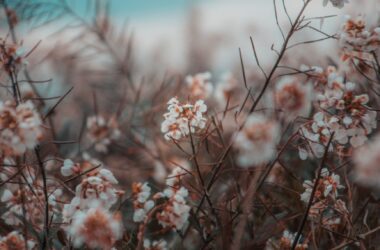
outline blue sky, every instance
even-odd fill
[[[122,18],[149,18],[150,15],[154,15],[156,17],[160,15],[178,15],[185,14],[191,5],[201,0],[110,0],[111,6],[110,12],[112,17],[117,19]],[[86,12],[87,1],[83,0],[82,1],[74,0],[68,0],[67,2],[76,10],[78,14]]]

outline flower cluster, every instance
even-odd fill
[[[190,92],[190,94],[192,97],[205,99],[209,97],[211,94],[213,90],[213,86],[209,80],[211,79],[211,74],[208,72],[203,72],[205,73],[200,73],[193,76],[189,75],[190,76],[187,76],[185,80]]]
[[[380,170],[379,166],[380,154],[380,137],[378,134],[374,139],[374,140],[363,146],[357,149],[354,153],[353,157],[355,164],[355,172],[354,177],[357,182],[364,186],[379,188],[380,186],[379,180],[380,176]]]
[[[370,55],[368,54],[378,49],[380,44],[380,26],[370,30],[367,29],[365,19],[364,21],[363,16],[359,16],[355,19],[351,18],[350,16],[346,16],[346,20],[342,27],[342,30],[339,38],[340,46],[343,52],[343,60],[352,59],[354,60],[359,59],[365,60],[370,58]]]
[[[356,85],[351,82],[344,82],[344,78],[339,75],[334,67],[329,67],[325,72],[319,71],[311,77],[315,82],[315,87],[317,94],[318,107],[321,111],[314,114],[313,120],[304,124],[300,131],[301,135],[308,140],[307,147],[300,147],[300,155],[301,159],[305,159],[309,156],[322,157],[324,149],[332,133],[335,132],[333,142],[337,145],[337,150],[343,154],[345,149],[352,147],[357,147],[361,145],[367,140],[369,135],[377,125],[376,117],[377,113],[368,107],[369,98],[367,94],[356,94],[355,89]]]
[[[207,110],[207,106],[205,104],[203,100],[199,100],[192,104],[181,104],[175,96],[174,98],[170,99],[168,103],[168,112],[164,114],[164,120],[161,125],[161,130],[166,140],[172,140],[170,139],[178,140],[190,134],[188,133],[193,133],[200,129],[205,128],[207,119],[204,116]]]
[[[27,179],[28,183],[33,189],[27,188],[20,189],[17,185],[7,185],[7,188],[3,192],[1,198],[1,202],[4,203],[7,210],[1,217],[7,225],[18,226],[22,225],[24,221],[20,218],[25,216],[25,218],[35,229],[42,229],[44,224],[44,212],[45,207],[40,202],[45,199],[44,194],[43,184],[41,180],[36,180],[34,172],[32,176]],[[62,196],[62,190],[58,188],[53,182],[48,182],[48,190],[49,194],[48,201],[48,208],[51,213],[55,213],[59,211],[58,205],[56,201]],[[32,173],[32,169],[28,169],[25,175]]]
[[[31,100],[16,106],[16,104],[8,101],[4,103],[0,101],[0,154],[4,156],[18,156],[25,153],[27,149],[33,149],[42,138],[42,121]]]
[[[245,124],[243,128],[237,135],[236,139],[235,146],[239,151],[238,162],[240,166],[244,167],[248,167],[264,163],[272,159],[275,154],[276,150],[276,146],[279,141],[280,137],[280,128],[278,124],[274,121],[272,121],[260,114],[251,114],[247,119]]]
[[[158,198],[165,198],[168,200],[166,204],[161,213],[157,214],[157,218],[160,224],[165,227],[172,227],[178,230],[180,230],[184,227],[187,222],[189,215],[190,210],[190,206],[187,205],[186,200],[188,196],[188,191],[185,187],[181,186],[181,180],[188,174],[188,170],[178,166],[172,170],[171,174],[168,175],[166,182],[167,188],[161,193],[157,193],[155,196]]]
[[[25,55],[25,53],[24,49],[20,46],[16,44],[7,44],[5,40],[1,39],[0,40],[0,67],[4,69],[6,71],[10,72],[18,69],[25,64],[26,64],[24,53]]]
[[[116,117],[113,116],[107,120],[104,116],[100,115],[95,115],[97,116],[92,116],[87,119],[87,127],[88,137],[91,143],[93,143],[96,151],[101,152],[107,152],[109,144],[113,141],[120,139],[121,133],[118,127],[118,123]]]
[[[67,228],[67,232],[72,239],[75,247],[81,247],[85,242],[87,246],[91,248],[111,249],[115,242],[122,237],[123,231],[120,214],[118,213],[112,214],[106,209],[100,206],[93,208],[91,208],[87,211],[83,211],[79,210],[73,217],[73,221],[70,227]]]
[[[81,162],[74,162],[70,159],[65,159],[62,164],[60,170],[61,174],[66,177],[74,175],[78,175],[82,173],[101,166],[104,165],[102,162],[92,157],[86,153],[84,153],[82,157],[83,157],[83,161]],[[105,173],[106,172],[108,173],[109,171],[105,169],[106,170],[101,170]]]
[[[334,199],[334,200],[337,198],[338,194],[338,189],[341,189],[345,187],[340,184],[340,176],[333,173],[329,174],[329,173],[328,169],[324,168],[321,172],[321,177],[318,181],[317,188],[314,198],[315,200],[319,200],[324,199],[330,197]],[[301,200],[307,203],[309,202],[310,198],[315,182],[316,181],[305,180],[307,181],[304,181],[303,185],[305,189],[304,193],[301,194]]]
[[[343,200],[338,199],[338,190],[344,188],[344,186],[340,184],[340,176],[329,172],[327,168],[323,168],[319,179],[317,184],[313,181],[308,180],[304,181],[303,185],[305,190],[300,197],[305,204],[309,203],[314,185],[317,185],[312,205],[309,212],[309,218],[315,221],[320,221],[325,227],[331,228],[340,224],[341,222],[341,218],[348,213],[348,211]]]
[[[63,216],[64,226],[65,231],[69,234],[75,246],[78,247],[84,244],[93,248],[97,247],[109,249],[122,235],[122,228],[121,219],[118,214],[112,214],[110,210],[124,192],[113,187],[118,183],[112,172],[102,167],[100,170],[96,169],[86,174],[80,183],[76,188],[74,197],[69,204],[65,204],[62,212]]]
[[[277,83],[274,95],[276,106],[280,109],[285,113],[287,118],[292,119],[299,115],[307,116],[311,108],[312,92],[312,85],[307,83],[303,84],[295,77],[287,76],[282,78]]]
[[[118,182],[113,175],[112,172],[102,167],[99,171],[95,170],[83,178],[81,182],[76,188],[75,192],[76,196],[72,200],[70,204],[66,204],[64,208],[64,212],[66,220],[70,221],[71,217],[79,210],[86,210],[93,207],[101,206],[109,209],[113,205],[117,202],[118,198],[124,193],[122,191],[118,190],[113,186],[119,183]]]
[[[134,211],[133,218],[134,223],[135,222],[142,222],[144,221],[146,217],[148,212],[153,208],[155,204],[153,200],[149,199],[151,195],[151,189],[148,185],[148,183],[134,183],[132,186]]]
[[[143,245],[144,249],[147,250],[165,250],[169,249],[166,241],[161,239],[162,240],[156,241],[152,241],[148,239],[145,239]]]
[[[33,240],[29,240],[29,238],[26,242],[24,237],[20,232],[16,231],[12,231],[5,236],[3,237],[0,236],[0,249],[5,250],[9,250],[22,249],[29,250],[33,249],[36,245],[37,244]]]
[[[294,242],[296,236],[292,233],[287,230],[285,230],[280,240],[280,249],[284,249],[284,250],[288,249],[290,250]],[[308,248],[308,244],[306,243],[298,243],[298,241],[295,249],[298,250],[303,250]]]
[[[186,200],[188,196],[188,190],[179,184],[187,171],[177,166],[168,177],[166,182],[167,186],[163,192],[159,192],[153,195],[153,199],[148,199],[151,195],[151,190],[147,183],[138,183],[133,185],[133,196],[135,212],[133,218],[134,222],[140,222],[144,221],[149,211],[154,207],[155,203],[153,200],[157,200],[157,208],[159,205],[159,210],[155,215],[159,224],[165,228],[172,228],[180,231],[186,224],[188,220],[190,210],[190,206],[187,204]]]
[[[178,189],[167,187],[163,193],[155,195],[158,198],[166,198],[167,200],[164,207],[161,212],[157,213],[157,219],[160,225],[178,230],[182,230],[182,229],[186,224],[189,217],[190,207],[187,203],[186,200],[188,196],[188,191],[185,187],[181,187]]]

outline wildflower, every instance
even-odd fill
[[[188,195],[188,191],[185,187],[181,187],[178,189],[168,188],[164,190],[161,196],[168,199],[162,211],[157,214],[157,219],[159,223],[164,227],[169,227],[173,228],[177,230],[182,230],[189,218],[190,206],[186,204],[186,199]]]
[[[102,172],[97,173],[95,176],[91,176],[84,178],[81,182],[76,188],[76,197],[79,197],[81,201],[81,207],[86,208],[93,207],[94,204],[101,203],[104,207],[109,208],[116,203],[118,198],[120,194],[112,185],[116,184],[115,179],[110,171],[102,168]],[[103,174],[106,173],[106,175]]]
[[[324,168],[323,168],[321,172],[321,176],[319,180],[318,181],[317,187],[314,198],[317,201],[325,198],[330,197],[334,200],[337,198],[338,194],[338,189],[340,189],[344,188],[344,186],[340,184],[340,176],[333,173],[329,174],[329,173],[328,169]],[[311,197],[311,195],[313,188],[315,184],[315,179],[313,182],[309,180],[305,180],[307,181],[304,181],[303,186],[305,190],[301,195],[300,197],[303,202],[308,203]]]
[[[9,72],[20,69],[23,66],[28,63],[25,59],[25,52],[24,48],[17,44],[6,44],[4,39],[0,39],[0,67]]]
[[[213,90],[213,86],[212,85],[209,81],[211,77],[211,75],[208,71],[204,73],[200,73],[193,76],[189,75],[190,76],[187,76],[185,80],[190,92],[190,96],[197,98],[205,98],[209,97]]]
[[[23,235],[17,231],[12,231],[5,236],[3,237],[0,236],[0,249],[5,250],[27,249],[29,250],[33,249],[36,245],[37,244],[33,240],[29,240],[29,238],[26,242],[25,239]]]
[[[368,107],[369,98],[367,94],[358,94],[355,92],[356,84],[351,82],[345,82],[343,77],[339,75],[334,67],[330,67],[325,71],[311,76],[315,81],[315,89],[317,93],[317,100],[321,111],[314,114],[312,121],[306,123],[301,127],[300,132],[303,137],[308,140],[306,146],[299,147],[299,151],[301,159],[305,159],[309,156],[322,157],[324,149],[332,133],[334,132],[333,142],[329,151],[336,147],[338,153],[342,152],[346,149],[359,147],[368,139],[368,135],[377,127],[377,123],[376,119],[377,113]]]
[[[285,230],[280,240],[280,249],[289,250],[291,249],[296,236],[292,233],[287,230]],[[308,244],[306,243],[298,243],[298,241],[295,249],[298,250],[303,250],[308,248]]]
[[[134,200],[133,202],[135,211],[134,212],[133,217],[133,221],[136,222],[140,222],[144,221],[146,217],[148,212],[155,206],[154,201],[149,199],[151,195],[151,189],[148,185],[148,183],[133,183],[132,189],[133,193]]]
[[[44,215],[41,210],[41,207],[37,205],[43,200],[45,199],[44,194],[43,184],[41,180],[36,180],[28,184],[33,187],[33,191],[29,189],[18,189],[20,188],[11,189],[12,187],[4,189],[1,197],[1,201],[5,204],[6,211],[1,217],[7,225],[18,226],[22,225],[23,221],[21,218],[23,215],[27,221],[37,229],[43,229]],[[48,190],[49,194],[48,205],[49,212],[54,213],[58,212],[56,200],[62,195],[62,190],[53,185],[53,183],[48,183]]]
[[[114,140],[120,139],[121,133],[118,127],[118,123],[115,117],[113,116],[107,120],[101,114],[96,116],[88,117],[87,121],[88,137],[91,143],[94,143],[95,150],[99,152],[107,152],[109,144]]]
[[[143,246],[145,250],[166,250],[168,249],[167,242],[165,240],[153,241],[152,243],[152,241],[148,239],[144,239],[144,241]]]
[[[80,171],[80,167],[78,163],[74,163],[72,160],[68,159],[66,159],[63,164],[61,168],[61,174],[64,176],[70,176],[74,174],[75,173],[79,173]]]
[[[378,166],[380,157],[380,137],[378,134],[374,139],[374,140],[366,144],[354,151],[353,159],[355,164],[355,172],[354,177],[357,182],[364,186],[371,187],[379,188],[380,186],[379,180],[380,176],[380,170]]]
[[[35,109],[33,104],[30,100],[17,106],[12,102],[0,102],[0,151],[2,155],[9,156],[17,156],[23,154],[28,149],[33,149],[42,138],[42,121],[40,115]]]
[[[73,221],[70,227],[68,227],[67,232],[73,241],[74,247],[80,247],[84,244],[91,248],[111,249],[115,242],[122,237],[123,231],[120,214],[112,214],[108,211],[100,207],[92,208],[85,212],[81,211],[77,212],[73,218]]]
[[[268,119],[262,115],[258,114],[251,114],[247,119],[246,123],[243,129],[237,135],[235,146],[239,151],[238,161],[239,165],[243,167],[247,167],[264,163],[272,159],[276,151],[276,144],[278,143],[280,136],[280,129],[279,125],[275,122]]]
[[[63,221],[67,223],[67,225],[63,227],[66,229],[69,228],[76,214],[80,212],[85,212],[92,208],[100,206],[104,209],[109,209],[117,202],[118,198],[124,194],[124,192],[115,188],[115,186],[118,182],[109,169],[101,168],[90,172],[85,175],[80,184],[76,186],[75,192],[75,196],[69,204],[65,204],[62,212],[63,216]]]
[[[178,99],[175,97],[170,99],[168,103],[168,112],[164,114],[164,120],[161,125],[161,131],[165,134],[164,137],[167,140],[173,139],[178,140],[184,137],[201,129],[205,128],[207,119],[203,116],[207,111],[207,107],[203,100],[199,100],[192,104],[185,104],[183,105],[179,103]]]
[[[298,115],[302,115],[306,116],[309,112],[311,107],[311,103],[312,87],[310,84],[304,84],[306,85],[301,84],[297,78],[288,76],[284,77],[277,83],[275,93],[275,100],[276,104],[280,109],[284,111],[288,118],[293,118]]]
[[[342,26],[342,30],[339,37],[339,43],[344,53],[344,60],[355,57],[355,56],[364,60],[367,53],[375,51],[379,48],[380,42],[380,26],[370,30],[367,29],[365,19],[364,21],[363,16],[359,16],[355,19],[351,18],[350,16],[346,16],[346,21]]]

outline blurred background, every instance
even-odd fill
[[[167,100],[174,95],[184,99],[188,96],[184,79],[187,75],[208,71],[212,73],[211,83],[217,87],[226,72],[230,72],[242,90],[232,105],[239,105],[245,95],[239,52],[241,48],[248,84],[253,93],[258,91],[263,80],[255,61],[250,38],[254,41],[259,60],[265,71],[272,66],[283,41],[280,28],[285,35],[290,25],[287,15],[294,20],[302,5],[302,0],[275,1],[265,0],[204,0],[200,1],[178,0],[90,0],[86,1],[68,0],[31,1],[14,0],[7,1],[9,10],[15,12],[16,21],[15,32],[17,42],[27,56],[27,68],[31,78],[36,81],[46,81],[41,84],[35,84],[40,96],[48,97],[46,109],[54,105],[57,97],[61,96],[72,88],[74,89],[56,109],[57,115],[53,122],[61,140],[76,140],[81,137],[85,118],[98,112],[118,115],[124,131],[130,131],[143,139],[161,137],[160,127]],[[353,0],[341,10],[328,4],[325,8],[322,0],[313,0],[305,14],[315,30],[305,29],[295,35],[289,45],[315,40],[322,40],[316,43],[302,44],[287,51],[281,64],[298,69],[301,64],[312,65],[337,64],[339,60],[338,43],[337,39],[324,39],[338,33],[346,14],[354,16],[365,13],[367,22],[376,23],[379,17],[380,0],[365,1]],[[2,37],[11,38],[4,13],[1,13]],[[153,164],[142,164],[135,160],[128,163],[140,171],[143,165],[149,173]],[[116,169],[124,169],[125,161],[105,160]],[[72,145],[60,147],[64,154],[75,154]],[[159,151],[165,147],[153,140],[146,143]],[[115,147],[123,156],[127,149]],[[269,108],[272,104],[269,98],[263,105]],[[275,16],[277,11],[278,25]],[[223,106],[216,108],[223,110]]]
[[[273,2],[269,0],[205,0],[199,1],[191,0],[148,0],[144,1],[132,0],[86,1],[68,0],[67,5],[79,16],[87,21],[92,20],[94,5],[105,5],[111,22],[117,29],[127,29],[133,33],[134,46],[134,52],[139,63],[144,65],[146,69],[153,67],[160,70],[169,70],[182,71],[187,70],[188,64],[192,64],[200,58],[203,65],[198,65],[203,71],[206,66],[210,70],[216,70],[223,71],[232,67],[239,60],[238,53],[238,47],[242,48],[244,54],[250,57],[252,52],[249,37],[252,36],[256,44],[258,53],[264,65],[270,63],[275,55],[271,49],[272,44],[280,46],[281,35],[276,25]],[[367,1],[355,0],[350,0],[351,3],[340,10],[329,5],[323,8],[323,0],[314,0],[305,14],[309,17],[331,16],[321,22],[323,31],[329,34],[334,34],[339,27],[345,14],[357,15],[365,12],[370,21],[378,20],[380,1],[376,0]],[[28,34],[27,43],[31,45],[41,40],[39,52],[54,48],[58,39],[61,44],[67,39],[75,34],[76,30],[70,30],[58,37],[55,33],[70,23],[66,15],[57,22],[52,22],[48,25],[39,26],[44,17],[36,23],[32,22],[24,24],[21,34]],[[282,8],[281,0],[277,3],[279,22],[285,31],[289,25],[287,18]],[[301,5],[301,1],[292,1],[284,1],[290,16],[294,17]],[[331,48],[334,41],[329,40],[318,44],[321,49]],[[60,14],[58,9],[49,13],[51,19]],[[314,62],[318,57],[318,52],[313,48]],[[49,3],[59,5],[61,1],[50,0]],[[303,47],[303,49],[311,49],[312,45]],[[32,3],[37,1],[23,1]],[[246,63],[252,63],[249,59]]]

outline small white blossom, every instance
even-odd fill
[[[194,105],[190,104],[180,104],[177,98],[171,98],[168,103],[168,112],[164,114],[164,120],[161,125],[161,132],[164,133],[164,138],[167,140],[172,140],[170,139],[178,140],[189,135],[190,133],[194,133],[198,130],[204,129],[206,125],[206,119],[204,115],[207,111],[207,107],[203,100],[197,100]]]
[[[193,76],[189,75],[190,76],[187,76],[185,80],[190,92],[191,96],[195,97],[196,98],[208,98],[211,94],[213,90],[213,87],[211,83],[210,84],[211,75],[208,71],[204,73],[200,73]]]
[[[239,165],[243,167],[248,167],[264,163],[272,159],[275,154],[277,144],[280,138],[280,129],[279,125],[275,122],[268,119],[262,115],[258,114],[251,114],[247,119],[246,123],[243,129],[238,133],[236,138],[235,147],[239,150],[238,161]]]

